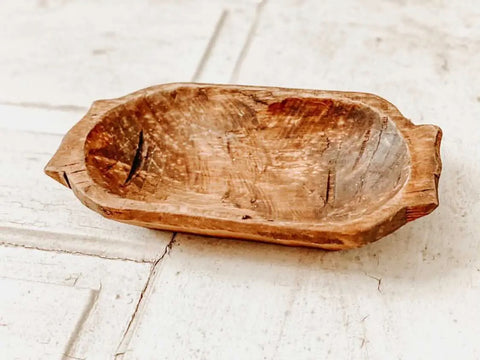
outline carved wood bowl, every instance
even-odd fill
[[[72,189],[77,197],[88,207],[111,219],[147,227],[200,234],[333,249],[354,248],[378,239],[412,220],[429,213],[438,205],[437,188],[441,167],[439,151],[442,130],[432,125],[415,126],[387,101],[373,94],[259,87],[194,84],[166,84],[145,89],[118,99],[96,101],[83,119],[71,129],[45,170],[47,174]]]

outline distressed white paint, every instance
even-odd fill
[[[161,0],[132,7],[118,1],[38,2],[39,7],[14,1],[1,2],[2,37],[9,39],[0,51],[0,150],[0,242],[20,246],[62,251],[67,254],[31,249],[0,247],[0,341],[0,350],[26,358],[53,358],[72,343],[70,355],[81,358],[166,359],[196,358],[203,359],[387,359],[479,359],[480,302],[480,164],[480,13],[475,1],[333,1],[295,0],[179,2]],[[331,253],[238,241],[179,235],[169,254],[161,258],[172,234],[136,228],[108,221],[82,207],[69,191],[44,176],[40,170],[58,145],[62,135],[81,115],[92,99],[122,95],[153,83],[192,80],[202,81],[367,91],[384,96],[416,123],[435,123],[444,129],[442,152],[444,168],[440,184],[440,206],[433,214],[409,224],[378,243],[354,251]],[[81,315],[96,291],[99,299],[78,336],[74,336]],[[47,312],[67,302],[59,325],[60,314]],[[38,334],[53,331],[50,345]],[[32,344],[32,348],[16,346],[20,338]],[[31,328],[21,311],[27,307]],[[108,307],[117,304],[116,293],[122,296],[117,309]],[[13,327],[6,333],[3,318]],[[98,256],[150,263],[103,259]]]
[[[237,75],[239,63],[243,57],[248,44],[252,35],[251,33],[252,27],[256,21],[258,10],[261,6],[261,3],[256,4],[237,2],[231,6],[225,7],[218,21],[215,30],[211,37],[208,45],[194,75],[192,80],[196,82],[215,83],[230,83]]]
[[[0,128],[3,129],[31,132],[63,136],[86,112],[88,107],[63,110],[52,108],[42,108],[34,105],[30,106],[0,105]]]
[[[61,359],[72,338],[75,337],[77,327],[85,313],[88,313],[96,296],[96,292],[89,289],[80,289],[35,282],[12,280],[0,278],[0,287],[2,291],[0,298],[0,306],[2,310],[0,317],[0,336],[1,340],[0,355],[1,359]]]
[[[202,238],[180,235],[154,284],[126,350],[125,359],[144,359],[155,354],[164,359],[191,358],[225,359],[232,353],[243,359],[266,359],[371,358],[375,359],[396,358],[421,359],[438,357],[440,350],[447,360],[460,353],[472,360],[480,355],[477,342],[473,340],[479,328],[480,314],[476,305],[480,296],[480,262],[474,254],[466,264],[458,264],[460,249],[439,249],[426,231],[437,223],[432,219],[407,226],[396,234],[367,248],[341,253],[328,253],[243,242]]]
[[[138,228],[107,220],[83,206],[68,189],[43,174],[43,168],[62,139],[60,135],[0,129],[0,151],[2,155],[0,185],[0,243],[17,244],[25,246],[74,252],[79,252],[113,258],[124,258],[139,261],[154,261],[163,251],[171,237],[171,233]],[[45,128],[49,127],[47,120]]]
[[[81,255],[61,254],[49,251],[41,251],[10,247],[0,247],[0,359],[65,359],[69,356],[74,358],[103,359],[112,358],[134,311],[150,272],[151,265],[119,260],[110,260]]]
[[[313,359],[322,358],[373,359],[478,358],[480,354],[477,335],[480,331],[480,312],[476,304],[480,299],[480,248],[478,219],[480,215],[480,128],[476,119],[480,118],[480,45],[476,23],[480,18],[472,7],[459,8],[432,2],[408,7],[401,3],[358,2],[270,1],[263,7],[260,19],[236,81],[240,83],[367,91],[385,96],[417,123],[437,123],[445,132],[442,150],[444,166],[440,190],[441,206],[435,213],[406,226],[387,238],[365,248],[343,253],[324,253],[254,244],[178,236],[177,243],[156,282],[132,333],[125,359],[142,359],[157,353],[163,358],[197,358],[222,359],[232,354],[244,359]],[[162,322],[153,321],[162,313]]]
[[[190,80],[222,10],[214,4],[207,6],[195,1],[180,2],[173,0],[154,1],[140,0],[133,5],[126,1],[106,0],[102,1],[20,2],[13,0],[2,0],[0,15],[0,39],[12,39],[2,42],[0,49],[0,102],[29,103],[87,106],[95,99],[117,97],[140,88],[166,82]]]

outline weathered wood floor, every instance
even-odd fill
[[[2,0],[0,7],[0,359],[459,359],[480,359],[480,118],[480,8],[475,1],[317,1],[313,0],[173,1],[36,1]],[[434,122],[444,130],[442,153],[444,167],[440,185],[440,206],[433,214],[408,225],[379,242],[354,251],[330,253],[313,250],[154,231],[108,221],[82,206],[71,193],[43,174],[42,169],[59,144],[63,134],[79,119],[93,100],[120,96],[149,85],[181,81],[217,82],[373,92],[388,99],[417,124]]]

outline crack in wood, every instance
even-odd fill
[[[62,177],[63,175],[63,180],[64,178],[66,185],[69,186],[67,187],[71,189],[71,185],[66,172],[63,172]]]
[[[134,177],[136,177],[143,161],[143,157],[142,154],[144,145],[144,141],[143,130],[141,130],[139,134],[139,138],[138,143],[132,164],[129,172],[125,181],[123,185],[125,186],[129,184]]]
[[[360,160],[363,155],[369,140],[370,138],[371,130],[370,128],[365,132],[364,137],[361,146],[360,151],[354,163],[353,169],[355,169],[357,167]]]
[[[325,197],[325,204],[328,204],[330,196],[331,178],[331,171],[330,169],[328,170],[327,181]]]

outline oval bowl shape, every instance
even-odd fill
[[[429,213],[438,205],[437,187],[441,169],[439,150],[442,130],[432,125],[415,126],[387,101],[373,94],[245,86],[179,83],[151,87],[117,99],[96,101],[83,119],[68,132],[59,149],[45,169],[46,173],[70,188],[85,205],[109,218],[145,227],[200,234],[333,249],[357,247],[386,235],[407,222]]]

